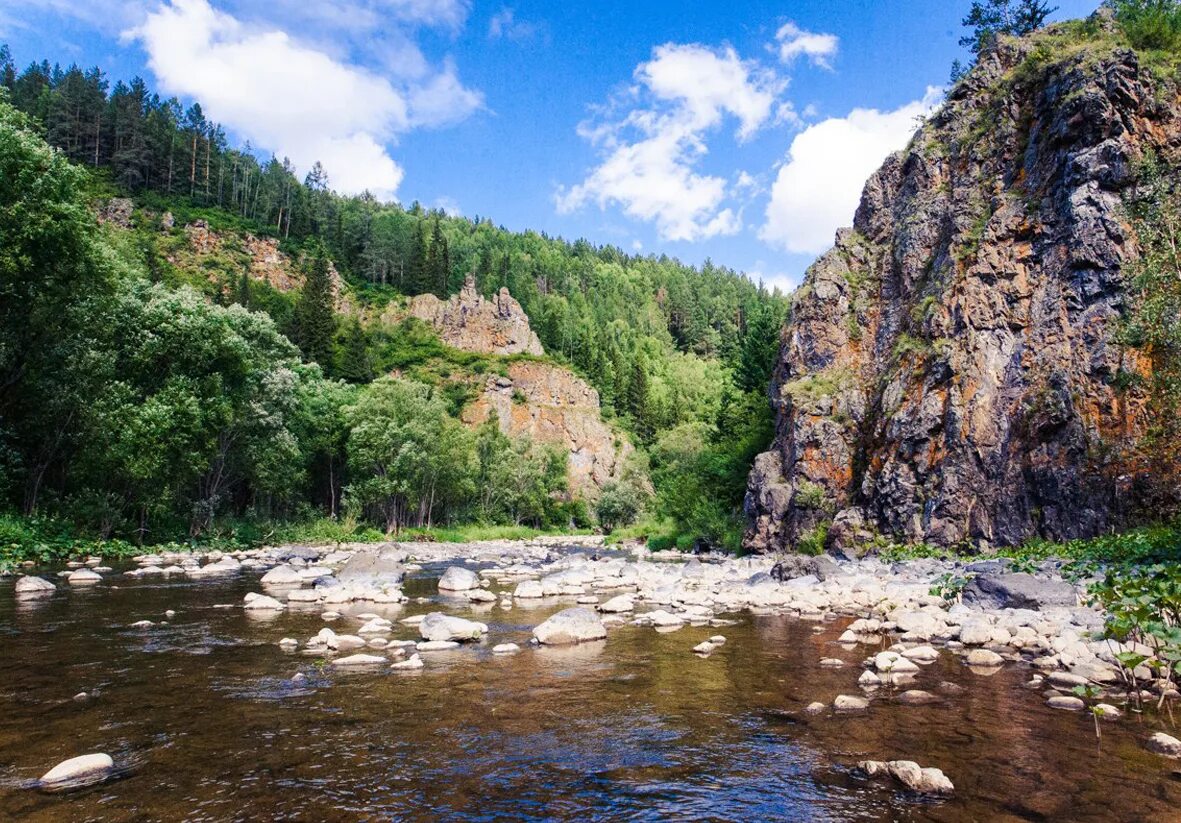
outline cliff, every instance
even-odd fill
[[[557,445],[569,451],[567,475],[571,489],[592,497],[606,481],[619,477],[626,457],[633,450],[626,439],[616,435],[601,418],[598,392],[570,371],[548,363],[532,361],[517,361],[509,364],[507,376],[489,376],[480,396],[463,410],[462,420],[475,427],[495,412],[502,431],[512,437],[526,436],[538,442]]]
[[[444,301],[432,294],[417,295],[410,299],[408,313],[434,327],[445,344],[461,350],[498,355],[529,354],[539,356],[544,354],[542,346],[519,303],[503,288],[490,300],[477,293],[474,281],[469,277],[460,292]]]
[[[1036,535],[1056,539],[1091,536],[1120,525],[1133,515],[1148,482],[1135,450],[1145,427],[1144,397],[1120,376],[1143,375],[1148,363],[1139,352],[1120,345],[1118,331],[1129,298],[1124,268],[1137,251],[1122,199],[1147,152],[1171,157],[1181,140],[1176,91],[1163,92],[1135,53],[1102,37],[1103,20],[1057,27],[1023,40],[1005,40],[962,80],[902,153],[891,156],[867,183],[851,229],[839,231],[834,248],[810,267],[786,325],[770,392],[778,420],[772,449],[757,458],[747,485],[748,548],[759,551],[794,545],[802,536],[826,533],[830,551],[860,551],[875,534],[894,541],[991,546],[1016,544]],[[1101,28],[1090,40],[1079,34],[1083,25]]]

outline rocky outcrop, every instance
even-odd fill
[[[813,264],[795,298],[770,390],[777,417],[774,446],[756,459],[748,484],[749,549],[782,548],[823,530],[847,552],[869,532],[900,541],[987,546],[1016,544],[1036,535],[1057,539],[1092,536],[1121,523],[1132,511],[1144,478],[1134,452],[1145,423],[1143,398],[1121,378],[1146,372],[1146,361],[1118,343],[1117,333],[1127,297],[1123,266],[1137,250],[1121,203],[1139,158],[1150,150],[1169,157],[1181,142],[1175,93],[1159,94],[1136,54],[1100,37],[1082,47],[1053,28],[1028,40],[1006,40],[952,90],[944,106],[920,129],[906,150],[889,158],[867,183],[851,229],[839,231],[834,248]]]
[[[205,220],[196,220],[183,227],[189,246],[168,256],[169,262],[179,267],[195,270],[208,269],[216,280],[218,268],[231,268],[237,271],[223,271],[222,275],[240,272],[240,267],[246,265],[251,280],[263,283],[281,292],[297,291],[303,287],[304,277],[298,261],[279,249],[279,242],[276,238],[258,237],[250,233],[236,234],[225,234],[211,229]],[[331,260],[329,270],[339,310],[349,312],[343,292],[343,281]],[[231,265],[219,267],[208,263],[218,258]]]
[[[477,292],[474,279],[469,276],[460,292],[445,301],[432,294],[421,294],[411,298],[407,313],[433,326],[445,344],[465,351],[501,355],[526,354],[541,356],[544,352],[540,341],[530,326],[529,319],[517,301],[503,288],[492,298],[486,299]]]
[[[493,375],[488,378],[481,394],[463,410],[462,419],[467,425],[478,426],[495,412],[502,432],[512,437],[526,436],[537,442],[557,445],[569,451],[567,474],[571,491],[593,495],[599,487],[620,474],[625,460],[632,448],[626,439],[615,434],[602,419],[598,393],[594,388],[568,370],[548,363],[524,360],[508,363],[506,375]]]

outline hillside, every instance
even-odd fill
[[[748,548],[766,550],[810,541],[841,552],[879,540],[947,546],[1007,547],[1038,536],[1057,540],[1093,536],[1169,513],[1178,503],[1175,385],[1175,284],[1162,292],[1150,266],[1161,248],[1175,248],[1168,218],[1176,213],[1172,185],[1181,133],[1176,54],[1135,48],[1107,13],[1056,26],[1022,39],[1003,37],[951,91],[945,104],[867,183],[852,228],[839,233],[834,248],[814,263],[795,298],[771,387],[777,430],[772,449],[757,458],[748,484]]]

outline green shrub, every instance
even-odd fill
[[[1176,51],[1181,49],[1181,4],[1174,0],[1111,0],[1110,4],[1118,23],[1131,45],[1138,50],[1157,51]]]

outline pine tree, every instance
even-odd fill
[[[446,238],[443,234],[439,217],[436,215],[432,231],[429,250],[427,254],[426,271],[426,280],[423,285],[422,292],[432,291],[443,300],[447,297],[450,271],[450,254]]]
[[[742,336],[733,375],[734,382],[743,392],[767,392],[778,349],[781,319],[770,304],[754,304],[748,309],[745,332]]]
[[[627,408],[632,420],[635,433],[642,442],[649,442],[654,433],[651,418],[651,404],[649,380],[646,367],[642,357],[637,357],[633,362],[627,388]]]
[[[344,339],[336,375],[349,382],[360,384],[371,382],[374,378],[374,368],[369,352],[367,335],[358,318],[352,317],[348,324]]]
[[[243,265],[239,280],[235,302],[248,309],[251,307],[251,291],[249,273],[251,264],[247,263]]]
[[[333,343],[336,327],[333,287],[329,270],[329,261],[325,247],[318,239],[311,243],[304,265],[305,282],[295,307],[294,316],[295,327],[294,332],[295,341],[308,361],[319,363],[326,371],[333,365]]]
[[[427,238],[421,221],[417,219],[412,237],[406,277],[406,293],[412,295],[420,294],[431,290],[429,283],[428,256]]]

